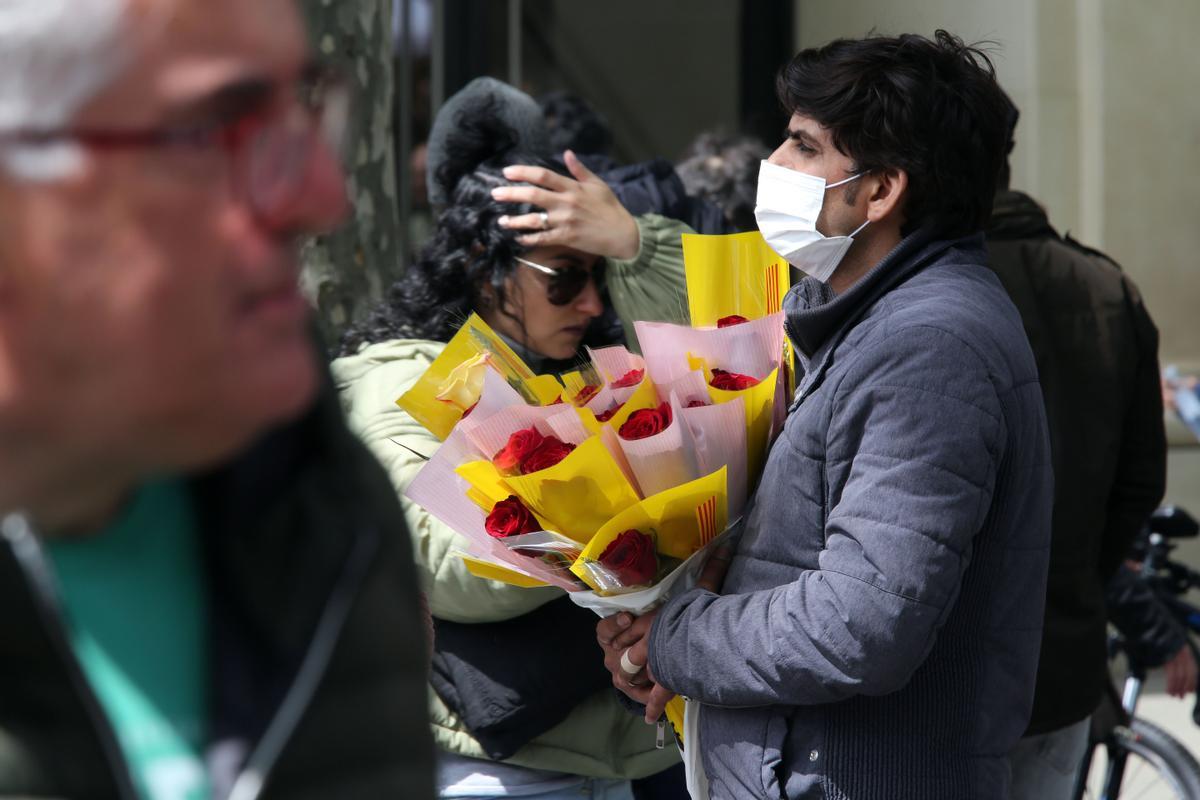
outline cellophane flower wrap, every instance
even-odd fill
[[[524,586],[554,585],[567,590],[580,589],[579,581],[561,569],[561,565],[549,564],[515,552],[489,530],[487,521],[497,504],[514,496],[498,483],[481,492],[456,471],[462,466],[478,460],[481,455],[477,446],[467,434],[467,427],[460,424],[455,427],[406,489],[405,495],[462,537],[463,556],[472,572],[479,576]],[[493,371],[486,374],[477,411],[507,403],[520,402],[520,398],[499,374]],[[561,409],[528,407],[528,412],[533,419],[561,413]],[[540,527],[546,527],[544,520],[539,520]]]
[[[482,495],[492,501],[515,494],[555,531],[585,544],[603,523],[639,499],[625,472],[598,436],[588,434],[575,411],[565,406],[536,408],[517,406],[496,413],[484,419],[469,418],[460,423],[480,458],[458,466],[455,472],[470,484],[476,497]],[[539,441],[513,465],[509,464],[511,444],[515,435],[531,432]]]
[[[586,428],[597,434],[603,426],[619,427],[633,410],[649,406],[658,395],[654,386],[647,376],[644,360],[638,355],[619,346],[597,349],[586,348],[590,361],[579,369],[561,376],[568,396],[572,397]]]

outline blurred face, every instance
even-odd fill
[[[313,401],[318,372],[307,332],[308,311],[297,288],[296,236],[334,226],[345,210],[341,173],[331,150],[315,138],[307,151],[299,199],[278,206],[268,218],[249,203],[232,153],[219,147],[87,149],[85,169],[66,180],[36,185],[0,178],[0,448],[30,453],[28,475],[8,475],[0,461],[0,483],[54,481],[56,472],[140,476],[198,468],[228,456],[269,427],[297,416]],[[291,0],[133,0],[129,14],[146,39],[133,64],[79,112],[69,130],[149,130],[237,120],[289,104],[289,88],[308,60],[305,33]],[[22,502],[17,489],[7,501]]]
[[[828,130],[810,118],[794,113],[788,123],[785,139],[768,159],[770,163],[825,179],[827,184],[844,180],[855,174],[853,161],[838,150],[831,140]],[[851,182],[828,190],[816,227],[825,236],[847,235],[862,223],[864,211],[854,209],[859,198],[860,180]]]
[[[590,321],[604,311],[593,273],[601,260],[597,257],[566,246],[543,246],[530,249],[521,257],[526,261],[564,274],[560,276],[547,274],[534,267],[517,262],[505,288],[505,303],[499,314],[494,308],[484,312],[485,320],[496,329],[541,355],[557,359],[568,359],[575,355]],[[582,270],[589,278],[576,294],[567,298],[563,288],[572,279],[565,273]],[[563,304],[554,304],[551,299],[568,300]]]

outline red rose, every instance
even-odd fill
[[[510,495],[507,499],[496,503],[485,521],[485,529],[490,536],[499,539],[539,531],[543,528],[532,513],[517,496]]]
[[[739,315],[731,315],[718,319],[717,324],[718,329],[749,322],[748,318]]]
[[[597,421],[603,423],[610,421],[617,412],[622,408],[624,404],[616,404],[604,412],[596,416]]]
[[[696,399],[689,402],[685,407],[691,409],[689,408],[706,407],[712,404],[703,400]]]
[[[626,388],[637,385],[642,381],[644,374],[644,370],[635,369],[629,371],[616,381],[611,384],[611,388]]]
[[[527,429],[523,429],[511,434],[505,447],[494,455],[492,463],[502,472],[510,473],[518,469],[525,459],[536,450],[543,443],[544,437],[533,427]]]
[[[654,578],[658,569],[658,562],[652,538],[634,528],[623,532],[605,548],[599,559],[600,563],[611,571],[616,579],[625,587],[650,583]]]
[[[713,376],[709,384],[714,388],[731,391],[743,390],[754,386],[758,384],[760,380],[747,375],[729,372],[718,369],[712,369]]]
[[[634,440],[643,439],[658,434],[667,428],[673,419],[670,404],[664,403],[655,408],[637,410],[622,424],[618,432],[621,438],[627,440]]]
[[[550,436],[545,438],[538,448],[520,462],[520,473],[524,475],[553,467],[560,462],[575,449],[576,445],[563,442],[556,437]]]
[[[577,406],[583,406],[599,391],[600,387],[595,385],[587,385],[573,398],[572,403]]]

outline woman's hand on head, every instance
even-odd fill
[[[533,185],[500,187],[492,191],[493,198],[500,202],[528,203],[544,209],[544,215],[540,212],[500,218],[501,227],[530,232],[517,238],[523,246],[564,245],[599,256],[618,259],[633,259],[639,251],[640,235],[635,219],[621,204],[607,184],[583,165],[572,151],[564,152],[564,161],[574,180],[542,167],[516,165],[505,168],[504,175],[509,180]]]

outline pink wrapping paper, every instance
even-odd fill
[[[455,473],[455,468],[480,457],[475,446],[468,439],[460,422],[430,460],[421,469],[404,493],[407,498],[421,507],[432,516],[465,538],[473,555],[510,566],[525,574],[569,591],[578,589],[577,585],[540,562],[513,552],[486,533],[485,522],[488,513],[466,497],[471,484]]]
[[[642,498],[658,493],[698,478],[705,473],[699,470],[689,427],[684,420],[677,402],[672,402],[672,422],[661,433],[639,440],[627,440],[618,438],[619,445],[636,479],[636,485]]]
[[[639,339],[643,344],[643,354],[650,378],[658,385],[671,384],[690,371],[688,356],[703,358],[709,366],[762,379],[780,364],[784,342],[783,313],[777,313],[761,319],[727,327],[699,329],[669,323],[640,321],[633,323]]]
[[[676,403],[691,435],[694,454],[700,475],[709,474],[724,465],[727,469],[728,506],[730,518],[737,518],[743,513],[748,493],[745,405],[741,396],[725,403],[692,408],[685,408],[676,388],[674,394]]]
[[[625,403],[636,390],[638,384],[626,387],[611,387],[610,384],[619,380],[632,370],[646,370],[646,365],[643,358],[620,346],[614,346],[597,349],[586,348],[594,366],[612,393],[616,403]],[[606,405],[601,411],[610,407]]]
[[[477,458],[490,460],[507,445],[510,436],[517,431],[532,427],[536,428],[542,435],[558,435],[548,420],[561,415],[569,415],[579,422],[578,414],[569,406],[565,404],[537,407],[522,404],[501,410],[484,419],[476,419],[474,414],[460,422],[457,427],[463,430],[469,442],[476,448]],[[562,440],[577,445],[589,436],[580,422],[577,430],[569,428],[565,422],[560,421],[560,428],[574,434],[572,438]]]

